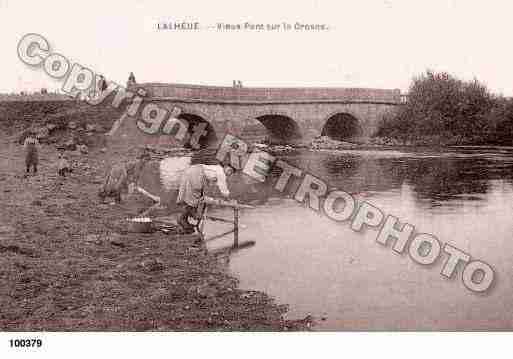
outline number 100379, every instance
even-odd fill
[[[9,342],[11,348],[37,348],[41,347],[43,343],[41,339],[10,339]]]

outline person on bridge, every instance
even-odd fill
[[[136,81],[135,76],[133,73],[134,72],[130,72],[126,87],[128,88],[134,85],[136,85]]]
[[[209,161],[199,161],[203,163],[193,164],[185,170],[181,178],[180,185],[176,202],[183,208],[178,219],[178,223],[181,229],[184,234],[190,234],[194,233],[194,227],[189,221],[190,216],[197,221],[201,219],[203,208],[202,201],[206,187],[210,184],[216,183],[222,195],[227,199],[230,195],[227,185],[226,179],[236,171],[231,165],[222,165],[218,162],[217,164],[205,164]]]
[[[107,81],[103,75],[100,75],[99,78],[98,84],[98,88],[99,92],[101,92],[105,91],[108,87]]]

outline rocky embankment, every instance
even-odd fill
[[[359,147],[359,145],[353,143],[342,141],[335,140],[327,136],[322,136],[314,139],[310,144],[309,148],[315,150],[330,150],[345,149],[349,149]]]
[[[335,140],[327,136],[321,136],[316,138],[308,144],[304,145],[276,145],[260,144],[258,143],[254,145],[257,149],[266,150],[275,153],[280,153],[293,151],[298,149],[321,150],[339,150],[358,149],[379,147],[406,146],[414,145],[410,142],[401,141],[389,138],[381,138],[375,137],[368,139],[364,142],[353,143],[353,142]]]
[[[51,144],[66,150],[76,150],[80,146],[81,151],[87,151],[87,147],[105,146],[105,138],[100,135],[108,131],[115,120],[121,116],[122,110],[106,105],[91,106],[83,102],[69,101],[18,101],[0,102],[0,128],[13,140],[18,143],[22,143],[30,130],[34,130],[39,141],[44,144]]]
[[[365,142],[359,143],[355,143],[335,140],[330,138],[326,136],[322,136],[315,139],[310,144],[309,148],[315,150],[336,150],[351,149],[373,147],[386,147],[411,146],[415,145],[412,141],[408,140],[399,140],[394,138],[382,137],[372,137],[365,140]]]

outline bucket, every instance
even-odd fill
[[[129,222],[128,229],[130,232],[143,233],[149,233],[154,231],[152,219],[148,217],[140,217],[136,218],[128,219]]]

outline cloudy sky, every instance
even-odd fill
[[[213,1],[175,0],[152,1],[140,0],[101,1],[91,0],[81,2],[52,1],[0,0],[0,41],[1,47],[0,92],[6,92],[60,87],[60,83],[54,82],[40,69],[30,69],[17,58],[16,49],[18,42],[25,33],[39,33],[49,40],[53,51],[59,52],[74,61],[103,73],[110,79],[124,84],[130,71],[134,72],[139,82],[172,82],[231,86],[233,79],[242,80],[245,86],[333,86],[407,89],[412,77],[428,68],[452,73],[467,80],[475,77],[484,82],[494,91],[513,97],[512,5],[508,1],[414,0],[334,0],[273,0],[245,1],[217,0]],[[220,32],[211,27],[220,22],[234,24],[249,22],[255,24],[279,23],[328,24],[329,31],[242,31]],[[200,23],[201,31],[157,31],[157,22],[186,21]]]

